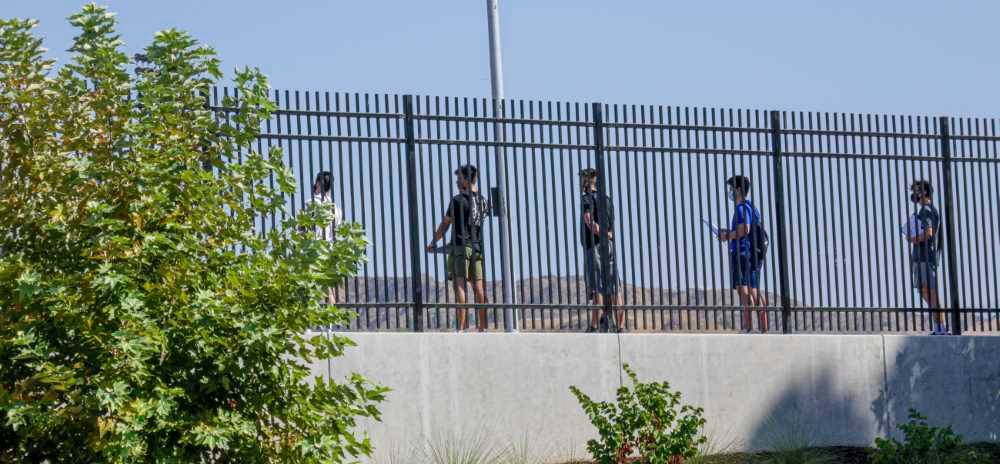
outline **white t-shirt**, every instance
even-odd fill
[[[314,203],[323,203],[332,204],[333,216],[332,222],[322,227],[318,227],[315,232],[318,239],[333,241],[335,238],[335,234],[336,228],[340,226],[342,221],[343,216],[341,211],[337,205],[333,203],[331,198],[327,195],[313,195],[311,201]]]

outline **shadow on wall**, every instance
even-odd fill
[[[791,450],[808,447],[841,445],[862,446],[868,444],[875,432],[875,422],[865,407],[869,399],[877,395],[878,384],[854,389],[838,389],[837,385],[852,384],[857,379],[847,378],[846,371],[835,366],[825,365],[818,368],[802,367],[811,370],[804,379],[787,385],[775,398],[765,411],[771,411],[752,428],[745,445],[749,450],[758,451],[766,450],[773,451]],[[858,390],[872,393],[868,397]]]
[[[909,408],[921,411],[933,425],[950,425],[969,442],[1000,440],[1000,337],[919,337],[885,336],[886,388],[871,405],[871,411],[878,419],[880,434],[900,437],[896,426],[907,421]]]

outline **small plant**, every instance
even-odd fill
[[[671,390],[668,382],[641,383],[627,364],[623,368],[631,380],[632,386],[622,386],[616,391],[617,404],[595,401],[572,385],[571,390],[598,431],[600,440],[588,440],[587,449],[598,464],[620,464],[634,461],[630,459],[637,456],[640,462],[654,464],[674,464],[697,455],[699,447],[707,440],[699,434],[705,423],[702,408],[681,404],[681,394]]]
[[[927,418],[911,408],[909,415],[909,422],[899,426],[905,437],[904,443],[892,438],[885,439],[876,437],[875,448],[872,453],[872,464],[970,464],[989,463],[988,459],[974,450],[962,448],[962,437],[954,433],[950,426],[942,427],[933,427],[928,424]]]

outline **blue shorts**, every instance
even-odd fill
[[[911,265],[911,273],[914,288],[919,290],[924,288],[933,289],[937,288],[937,280],[936,266],[927,262],[913,262]]]
[[[753,262],[750,256],[746,256],[735,253],[730,253],[730,268],[732,288],[736,288],[742,286],[754,288],[759,288],[759,283],[760,265]]]

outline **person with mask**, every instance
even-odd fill
[[[748,198],[751,185],[750,179],[740,174],[726,179],[727,197],[737,205],[730,229],[720,229],[718,236],[720,241],[729,242],[729,257],[732,286],[738,293],[743,310],[742,329],[743,333],[750,333],[752,329],[752,313],[757,307],[759,329],[762,334],[768,332],[768,317],[765,309],[766,303],[759,289],[759,277],[763,262],[763,258],[755,244],[754,230],[761,230],[761,216]]]
[[[600,330],[601,319],[611,316],[606,314],[602,317],[605,294],[612,297],[612,305],[622,306],[622,296],[619,292],[613,245],[609,245],[608,262],[601,259],[600,247],[601,233],[605,234],[609,242],[613,242],[614,211],[610,197],[604,196],[606,211],[598,216],[598,209],[601,203],[597,190],[597,170],[588,167],[580,172],[581,187],[582,191],[581,242],[583,249],[585,282],[588,299],[595,305],[587,332],[596,332]],[[615,310],[615,330],[621,333],[624,329],[624,310]]]
[[[910,200],[918,205],[919,209],[912,217],[904,232],[907,239],[911,244],[911,274],[913,287],[919,291],[922,299],[934,312],[934,318],[932,335],[945,335],[945,315],[940,309],[940,305],[937,284],[937,273],[938,255],[941,248],[940,235],[940,214],[932,202],[932,187],[929,181],[923,180],[917,180],[910,185]]]
[[[445,216],[436,229],[432,240],[427,247],[428,252],[434,252],[438,241],[442,240],[448,229],[454,224],[454,228],[446,260],[446,274],[448,279],[452,280],[457,304],[466,304],[466,290],[467,282],[471,282],[475,300],[479,304],[487,304],[484,283],[482,223],[488,212],[488,206],[484,197],[480,194],[477,183],[478,171],[474,165],[464,165],[455,170],[456,184],[459,191],[452,199]],[[458,308],[457,313],[457,331],[464,331],[468,329],[467,308]],[[481,333],[487,329],[487,312],[485,308],[480,308],[477,315],[477,329]]]
[[[317,203],[325,206],[329,205],[333,215],[331,222],[321,227],[317,228],[314,232],[317,239],[333,242],[336,237],[336,231],[342,222],[343,214],[339,207],[332,200],[332,187],[333,175],[328,171],[322,171],[316,175],[312,189],[312,194],[311,203]],[[332,306],[336,300],[333,288],[328,290],[327,303]]]

